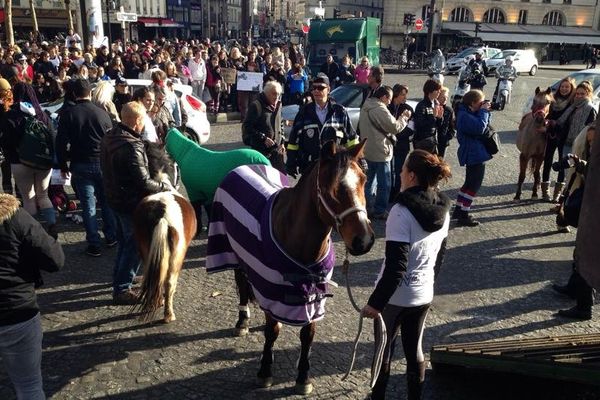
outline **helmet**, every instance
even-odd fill
[[[514,57],[510,55],[506,57],[505,60],[506,62],[510,62],[508,61],[512,62],[514,61]]]

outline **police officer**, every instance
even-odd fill
[[[471,60],[468,65],[470,70],[471,76],[470,82],[472,91],[474,89],[482,90],[487,83],[487,81],[485,77],[488,73],[488,68],[485,62],[482,58],[483,54],[483,50],[480,49],[475,52],[475,58]]]
[[[294,177],[308,166],[310,162],[318,159],[322,144],[330,140],[336,140],[336,142],[349,148],[358,143],[358,138],[345,107],[336,103],[329,98],[330,84],[328,77],[320,73],[313,82],[311,89],[312,96],[314,101],[303,106],[296,115],[287,146],[287,159],[286,168],[289,175]]]

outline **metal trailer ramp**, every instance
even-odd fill
[[[431,353],[431,362],[434,369],[442,370],[446,367],[458,367],[485,372],[500,372],[538,378],[589,385],[600,386],[600,334],[575,335],[495,341],[476,342],[438,345],[433,347]]]

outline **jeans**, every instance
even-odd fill
[[[205,81],[203,80],[193,80],[191,83],[193,93],[198,99],[203,100],[203,93],[205,85]]]
[[[564,152],[564,140],[560,140],[555,138],[556,139],[548,139],[544,159],[543,169],[542,174],[542,182],[550,182],[551,165],[552,165],[555,152],[558,152],[558,161],[562,160]],[[558,172],[557,182],[563,183],[565,179],[565,170],[561,168]]]
[[[141,264],[141,261],[137,249],[133,231],[133,218],[132,214],[119,212],[115,212],[117,227],[118,250],[113,273],[113,289],[116,294],[130,289],[134,278],[136,275]]]
[[[91,162],[89,163],[71,163],[72,182],[78,198],[81,204],[83,221],[86,232],[86,240],[91,245],[100,246],[100,236],[98,232],[98,222],[96,216],[96,200],[102,209],[103,231],[105,238],[109,241],[113,241],[116,235],[115,219],[114,214],[106,202],[103,185],[101,168],[99,162]]]
[[[40,315],[39,312],[36,316],[27,321],[16,324],[5,326],[0,326],[0,356],[6,371],[14,386],[18,400],[41,400],[45,399],[45,395],[43,391],[43,386],[41,370],[42,346],[42,329]]]
[[[388,204],[391,187],[391,176],[390,163],[389,161],[379,162],[367,161],[368,167],[367,176],[367,180],[365,188],[365,196],[367,200],[367,205],[370,210],[372,207],[374,214],[381,214],[385,212]],[[375,184],[376,186],[376,193],[374,197],[373,195],[375,192]]]
[[[401,171],[407,157],[410,152],[410,143],[408,140],[404,140],[400,139],[394,148],[393,168],[392,181],[392,197],[394,197],[400,192],[401,182]]]

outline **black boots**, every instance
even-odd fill
[[[454,210],[451,216],[451,219],[457,219],[457,226],[465,226],[472,227],[477,226],[481,223],[472,217],[468,212],[464,210],[459,206],[455,206]]]
[[[425,376],[426,362],[419,362],[417,366],[416,370],[410,370],[407,368],[406,376],[407,380],[407,400],[420,400],[422,396],[422,392]],[[388,381],[390,376],[390,364],[383,364],[378,378],[374,387],[373,388],[369,400],[384,400]]]
[[[422,391],[425,378],[426,362],[421,362],[417,364],[417,371],[409,371],[407,368],[407,400],[421,400],[422,395]]]
[[[592,308],[594,301],[594,290],[575,269],[572,274],[566,287],[566,292],[571,296],[575,298],[577,302],[576,306],[569,309],[559,311],[557,315],[567,318],[582,320],[588,320],[592,319]],[[553,286],[555,290],[559,291],[558,289]]]

